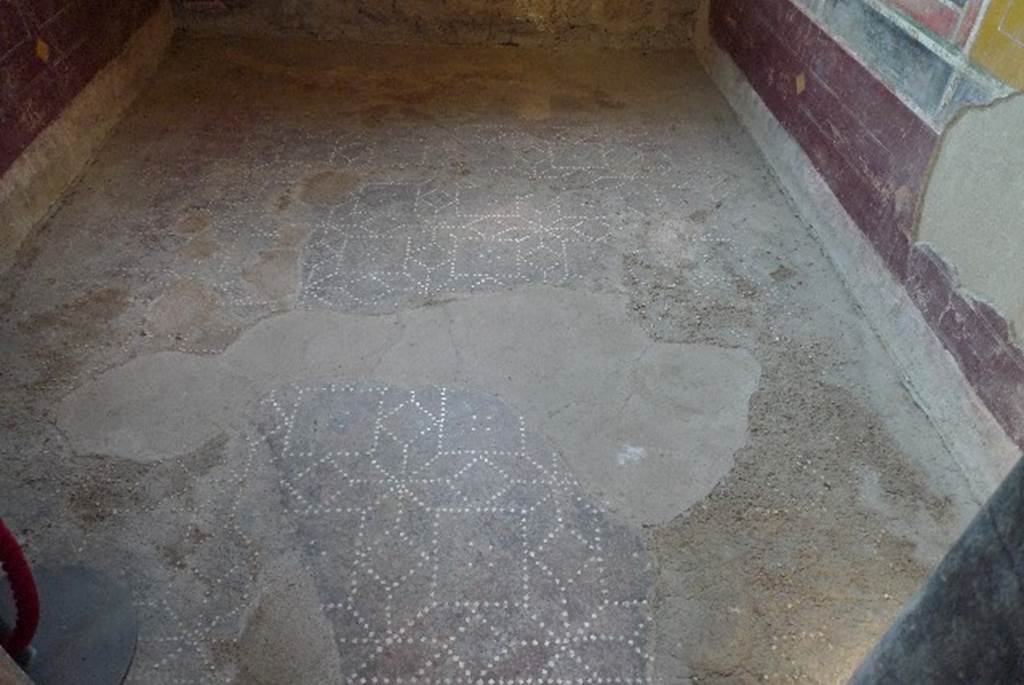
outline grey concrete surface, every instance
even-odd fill
[[[140,613],[141,641],[129,682],[439,682],[468,683],[840,681],[847,677],[978,507],[969,483],[899,377],[884,348],[700,66],[688,55],[451,48],[388,48],[314,41],[192,38],[178,40],[156,80],[47,224],[27,241],[2,283],[0,424],[5,427],[0,502],[34,560],[84,563],[121,575]]]

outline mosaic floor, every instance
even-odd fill
[[[384,310],[450,293],[514,287],[532,283],[566,285],[608,274],[606,264],[619,254],[636,218],[661,208],[667,199],[679,201],[685,195],[674,176],[679,164],[670,145],[656,146],[654,136],[602,127],[559,128],[544,125],[527,132],[520,127],[466,126],[455,132],[419,128],[399,146],[391,140],[386,150],[373,150],[375,168],[393,169],[384,179],[360,185],[318,223],[305,254],[303,299],[306,303],[350,310]],[[470,179],[403,182],[403,177],[433,175],[432,159],[456,159],[476,171]],[[677,147],[674,151],[681,159],[685,153]],[[359,167],[357,158],[344,161]]]
[[[642,539],[632,528],[614,522],[587,497],[551,449],[499,401],[437,387],[411,391],[385,387],[331,384],[281,389],[266,399],[229,466],[218,478],[233,495],[218,515],[223,527],[195,543],[213,555],[217,547],[237,550],[208,568],[219,575],[207,579],[201,608],[194,593],[180,595],[177,588],[145,603],[154,614],[191,615],[193,627],[178,633],[172,630],[156,642],[162,655],[147,676],[143,660],[136,677],[190,682],[217,668],[206,647],[238,620],[251,586],[245,562],[258,563],[256,549],[275,548],[277,554],[297,553],[300,568],[313,579],[319,604],[315,609],[330,623],[339,655],[338,669],[345,683],[643,683],[647,674],[650,583]],[[293,536],[276,544],[265,538],[285,529]]]
[[[522,421],[496,402],[435,389],[417,392],[384,388],[327,386],[278,392],[269,402],[275,414],[268,436],[290,516],[295,518],[341,648],[343,670],[355,682],[374,677],[411,682],[463,682],[570,681],[639,683],[645,679],[648,590],[641,539],[629,530],[612,524],[559,466],[557,457],[528,435]]]
[[[1,504],[37,565],[82,564],[116,577],[139,609],[141,632],[130,684],[233,683],[240,685],[664,685],[842,681],[960,527],[974,505],[940,441],[826,258],[777,187],[758,152],[692,55],[356,46],[193,37],[179,37],[153,83],[0,283]]]

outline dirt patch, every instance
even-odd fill
[[[157,546],[158,553],[170,567],[177,569],[185,569],[189,568],[191,558],[195,556],[213,536],[213,535],[197,525],[192,525],[174,539],[166,543]]]
[[[697,682],[722,684],[773,681],[826,683],[843,681],[930,572],[917,547],[923,530],[940,539],[953,525],[949,501],[931,491],[923,476],[912,469],[888,435],[880,418],[845,390],[821,382],[794,351],[773,369],[752,401],[751,444],[741,452],[732,474],[689,516],[651,534],[659,571],[658,604],[668,613],[681,610],[686,615],[660,649],[685,656]],[[902,535],[891,520],[913,522],[917,535]]]
[[[705,223],[708,219],[710,215],[709,211],[705,209],[701,209],[693,212],[688,216],[689,220],[698,223]]]
[[[778,282],[784,282],[796,277],[796,272],[792,269],[784,265],[781,265],[771,272],[771,277]]]
[[[128,307],[128,290],[122,287],[103,287],[91,291],[72,301],[65,303],[58,307],[35,315],[19,323],[19,328],[26,333],[51,332],[55,329],[74,329],[79,336],[91,337],[103,331],[105,324],[122,314]]]
[[[349,0],[345,2],[315,2],[301,4],[302,10],[286,0],[264,0],[256,12],[244,3],[237,9],[209,12],[185,7],[180,17],[186,26],[203,29],[212,26],[235,32],[262,34],[302,34],[322,39],[354,39],[377,43],[463,44],[628,47],[687,47],[692,41],[692,23],[697,0],[588,0],[584,2],[553,2],[549,0],[416,0],[397,3],[383,3],[378,0]]]
[[[656,339],[680,342],[696,342],[728,346],[747,346],[754,345],[757,331],[765,329],[771,320],[764,300],[771,294],[756,288],[748,277],[739,277],[721,266],[733,257],[730,244],[713,239],[702,239],[680,224],[677,231],[664,226],[650,232],[645,250],[624,256],[625,283],[637,294],[630,305],[647,331]]]
[[[614,111],[626,109],[630,104],[624,99],[613,95],[601,88],[590,88],[584,83],[574,81],[551,88],[548,94],[551,108],[561,114],[575,114],[579,113],[598,114],[602,113],[606,115]]]
[[[30,385],[45,386],[59,379],[65,379],[75,374],[82,361],[103,339],[108,332],[112,322],[125,314],[130,306],[129,291],[121,285],[94,289],[75,299],[17,322],[18,333],[25,337],[19,347],[35,368]]]
[[[473,171],[469,164],[463,160],[453,160],[449,165],[449,170],[452,176],[457,177],[464,177],[472,175]]]
[[[308,204],[321,206],[337,204],[341,201],[358,187],[361,179],[353,174],[331,171],[324,171],[309,177],[304,181],[299,195],[300,199]]]
[[[115,320],[125,315],[130,304],[129,291],[120,285],[94,289],[79,297],[16,322],[18,338],[7,338],[7,351],[14,355],[5,371],[12,372],[28,361],[32,367],[32,373],[23,377],[23,381],[32,386],[45,387],[56,381],[67,380],[77,373],[83,359],[111,333]],[[10,340],[17,340],[17,345],[11,344]]]
[[[127,305],[127,293],[125,289],[116,287],[102,288],[91,292],[82,298],[72,303],[70,307],[75,310],[81,312],[81,316],[108,321],[115,318],[124,311]]]
[[[518,106],[518,115],[520,119],[527,121],[539,121],[551,118],[551,99],[545,95],[535,94],[523,95]]]
[[[223,461],[227,443],[227,437],[220,434],[192,452],[158,464],[149,464],[97,454],[63,455],[58,466],[51,462],[52,455],[24,462],[9,476],[28,492],[45,490],[47,494],[58,493],[63,508],[74,515],[77,522],[86,530],[104,526],[122,526],[124,519],[142,511],[150,510],[165,499],[179,497],[191,490],[195,483]],[[193,526],[183,533],[183,539],[197,545],[205,539],[203,531]],[[38,521],[36,527],[41,527],[44,521]]]
[[[299,274],[299,255],[297,251],[288,249],[275,249],[261,252],[258,260],[244,272],[244,276],[247,281],[258,288],[265,297],[270,300],[279,300],[295,295],[299,286],[298,282]]]
[[[67,501],[69,508],[85,526],[98,524],[141,503],[142,499],[138,482],[145,474],[146,468],[137,464],[106,459],[100,456],[85,456],[72,459],[74,470],[80,472],[84,477],[70,480]]]
[[[221,245],[215,239],[205,236],[197,236],[188,242],[180,251],[182,255],[194,259],[201,260],[209,258],[216,253]]]
[[[312,227],[306,223],[291,222],[279,226],[277,230],[277,245],[282,248],[296,248],[307,239],[312,231]]]
[[[392,114],[393,108],[388,105],[375,105],[365,108],[361,113],[361,121],[363,125],[368,128],[376,128],[382,125],[387,117]]]
[[[237,682],[252,685],[271,685],[279,683],[322,683],[326,685],[337,685],[344,681],[342,667],[335,649],[333,632],[324,615],[318,590],[309,574],[292,554],[275,559],[262,580],[264,589],[250,613],[237,643],[240,676]],[[285,642],[289,646],[287,659],[280,659],[281,647]]]
[[[748,440],[730,473],[707,498],[668,525],[648,530],[650,546],[658,572],[654,602],[657,672],[668,683],[692,682],[736,685],[766,682],[843,683],[906,601],[913,595],[976,506],[944,447],[904,393],[865,376],[884,352],[833,275],[815,257],[816,245],[800,244],[799,225],[764,212],[764,199],[740,194],[715,204],[713,228],[708,210],[696,210],[676,226],[661,221],[645,233],[636,250],[622,258],[634,319],[656,340],[735,346],[749,350],[763,367],[761,383],[751,402]]]
[[[212,221],[208,215],[200,213],[191,213],[181,218],[176,225],[177,232],[188,235],[198,233],[206,229]]]
[[[618,110],[627,107],[627,103],[620,98],[614,97],[602,89],[595,89],[592,93],[594,102],[605,109]]]
[[[147,332],[152,334],[185,337],[191,332],[209,323],[219,305],[219,297],[195,279],[183,279],[175,282],[165,289],[161,294],[150,306],[145,315]]]

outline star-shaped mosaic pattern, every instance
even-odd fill
[[[266,437],[289,518],[295,523],[337,640],[347,683],[645,683],[648,583],[641,539],[589,502],[549,448],[528,434],[522,421],[493,399],[434,388],[417,391],[354,385],[331,384],[280,390],[267,401]]]

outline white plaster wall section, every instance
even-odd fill
[[[276,386],[304,378],[332,376],[415,386],[442,385],[486,390],[516,409],[560,451],[583,486],[632,523],[654,523],[670,520],[704,497],[731,468],[735,452],[746,443],[748,401],[759,382],[760,367],[748,352],[736,349],[654,342],[623,316],[626,298],[535,286],[512,293],[479,295],[392,315],[370,317],[329,312],[294,312],[269,318],[248,331],[222,355],[202,357],[178,353],[155,353],[109,371],[66,397],[59,410],[59,421],[76,451],[156,461],[194,448],[222,431],[239,431],[241,411],[257,397]],[[617,461],[623,444],[643,449],[647,456],[624,469]]]
[[[943,259],[955,268],[962,287],[968,292],[990,303],[1012,323],[1019,335],[1024,329],[1024,178],[1024,127],[1024,97],[1016,96],[983,108],[965,110],[943,135],[924,198],[918,230],[918,240],[930,244]]]

